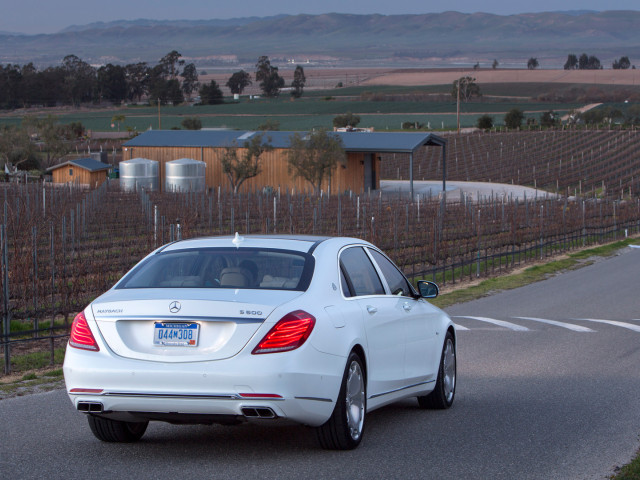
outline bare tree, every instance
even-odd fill
[[[339,163],[346,164],[346,155],[340,137],[319,129],[305,136],[298,133],[293,134],[290,140],[290,147],[288,159],[290,173],[295,177],[300,177],[308,181],[313,187],[315,192],[319,193],[324,180],[330,177],[332,171]]]
[[[270,145],[271,139],[269,136],[264,143],[265,133],[254,135],[251,139],[244,142],[243,149],[240,153],[237,144],[226,148],[221,161],[223,171],[228,178],[234,193],[237,193],[240,187],[247,179],[255,177],[261,172],[260,161],[263,154],[272,150],[274,148]]]

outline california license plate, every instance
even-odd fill
[[[153,345],[162,346],[173,346],[196,347],[198,343],[199,329],[199,324],[195,323],[161,322],[155,322]]]

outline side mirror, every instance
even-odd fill
[[[420,295],[424,298],[436,298],[439,293],[439,287],[434,282],[423,280],[418,280],[417,284]]]

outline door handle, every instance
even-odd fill
[[[368,313],[370,314],[374,314],[378,311],[376,307],[369,305],[368,304],[367,309]]]
[[[412,307],[409,303],[404,303],[403,305],[403,309],[408,312],[411,311]]]

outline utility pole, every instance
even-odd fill
[[[157,101],[158,109],[158,129],[161,130],[161,119],[160,104],[160,100],[158,97]]]
[[[457,84],[457,133],[460,134],[460,94],[461,82],[461,78],[459,78]]]

